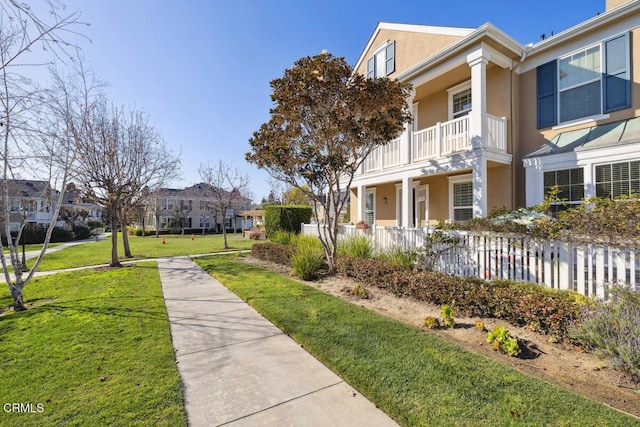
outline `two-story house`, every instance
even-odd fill
[[[496,206],[514,208],[539,203],[552,185],[559,185],[563,197],[576,201],[592,194],[616,196],[640,186],[639,167],[640,122],[635,119],[640,100],[636,83],[640,81],[640,67],[634,67],[634,46],[640,46],[640,1],[607,0],[604,12],[585,22],[534,44],[522,45],[489,22],[477,29],[379,23],[354,67],[355,71],[370,77],[384,76],[412,83],[414,89],[409,102],[413,112],[413,122],[408,124],[400,137],[379,148],[367,158],[351,186],[351,220],[384,226],[422,226],[440,221],[456,221],[485,216]]]
[[[53,213],[59,192],[51,188],[48,182],[36,180],[8,180],[8,205],[7,209],[9,216],[10,230],[17,231],[22,223],[28,225],[46,227],[51,224]],[[56,226],[63,226],[65,222],[58,219]],[[4,182],[0,182],[0,185],[4,185]]]
[[[173,226],[217,232],[221,231],[223,226],[227,229],[238,229],[251,226],[251,219],[246,218],[240,213],[251,208],[252,202],[249,198],[243,197],[233,206],[227,209],[226,216],[222,218],[221,210],[209,186],[205,183],[199,183],[187,188],[181,189],[163,188],[158,190],[145,206],[145,224],[158,229],[167,229]]]

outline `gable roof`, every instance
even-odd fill
[[[473,28],[453,27],[430,26],[424,25],[404,24],[383,22],[379,22],[374,30],[356,63],[353,68],[354,70],[358,69],[364,60],[366,54],[369,50],[374,42],[378,34],[382,30],[390,30],[410,32],[425,34],[446,35],[462,37],[466,36],[474,30]]]

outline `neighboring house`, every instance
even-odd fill
[[[209,186],[205,182],[183,189],[161,188],[149,201],[145,207],[145,225],[160,229],[166,229],[174,227],[189,229],[196,229],[220,232],[223,226],[228,229],[252,228],[252,219],[243,217],[242,212],[251,208],[252,200],[243,196],[237,206],[227,210],[226,217],[222,218],[221,211],[211,193]]]
[[[51,224],[53,211],[54,211],[53,204],[57,199],[59,192],[51,188],[48,182],[44,181],[30,180],[8,180],[8,207],[10,222],[10,227],[12,231],[17,231],[23,221],[28,225],[46,227]],[[65,222],[58,220],[56,225],[62,226]],[[0,181],[0,185],[4,185],[4,182]]]
[[[355,71],[370,77],[384,76],[412,83],[413,91],[409,100],[413,113],[413,120],[399,137],[369,155],[351,185],[351,221],[387,226],[422,226],[440,221],[457,221],[486,216],[494,207],[503,206],[511,209],[539,203],[552,185],[559,185],[562,196],[576,202],[585,196],[626,194],[640,186],[640,122],[635,118],[640,102],[640,58],[634,63],[633,46],[640,46],[640,1],[606,0],[606,11],[585,22],[534,44],[522,45],[490,23],[475,29],[379,23],[355,66]]]
[[[99,222],[104,223],[103,210],[101,206],[94,203],[88,198],[82,196],[82,191],[73,184],[69,184],[63,196],[63,199],[59,219],[64,221],[69,227],[78,226],[86,226],[91,222]]]

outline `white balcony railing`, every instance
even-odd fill
[[[411,157],[413,162],[435,159],[470,150],[474,148],[470,131],[470,114],[453,120],[437,124],[428,128],[413,132],[411,146]],[[363,164],[364,173],[378,171],[401,165],[403,161],[401,154],[403,143],[403,138],[397,138],[382,146],[378,147],[368,155]],[[479,143],[479,147],[506,152],[507,128],[507,118],[486,114],[487,138]]]
[[[437,124],[433,126],[413,133],[412,144],[412,157],[414,161],[419,161],[429,159],[433,159],[472,149],[469,127],[470,116],[469,115],[446,122]],[[487,114],[487,139],[481,142],[481,147],[486,148],[492,148],[506,152],[506,118],[501,118]]]
[[[378,147],[367,156],[364,163],[364,172],[370,172],[396,166],[401,163],[400,149],[401,143],[401,138],[397,138],[382,146]]]

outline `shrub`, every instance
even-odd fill
[[[413,250],[406,250],[400,247],[395,247],[378,255],[377,258],[383,261],[388,262],[392,264],[403,266],[409,268],[413,268],[418,262],[421,256],[419,251]]]
[[[441,316],[443,320],[443,323],[446,327],[453,328],[455,327],[454,313],[453,310],[449,305],[446,304],[441,306]]]
[[[264,243],[254,244],[251,249],[251,254],[256,258],[284,265],[290,266],[293,253],[295,249],[293,246],[277,244],[270,242],[266,242]]]
[[[290,205],[271,205],[265,207],[265,228],[267,235],[271,238],[278,230],[289,231],[295,233],[299,233],[301,224],[310,222],[312,215],[312,209],[310,206]]]
[[[494,327],[493,331],[487,333],[487,342],[490,343],[495,351],[500,351],[514,357],[520,354],[520,347],[517,338],[511,337],[509,331],[504,327],[499,325]]]
[[[76,240],[82,240],[87,239],[91,237],[89,228],[84,226],[74,226],[73,229],[73,235]]]
[[[355,235],[351,235],[338,242],[338,255],[348,256],[354,258],[371,258],[373,254],[373,246],[370,237],[356,233]]]
[[[613,299],[607,303],[585,307],[583,318],[572,326],[570,333],[571,338],[599,354],[610,359],[614,367],[630,375],[636,380],[640,380],[640,292],[616,286],[611,289]]]
[[[364,287],[359,284],[357,284],[349,291],[350,295],[355,296],[361,299],[368,299],[370,298],[370,294]]]
[[[563,340],[568,337],[567,332],[571,321],[582,317],[582,308],[587,300],[577,297],[575,292],[555,290],[536,285],[509,281],[486,282],[480,279],[457,277],[436,272],[421,271],[417,272],[405,267],[378,260],[354,258],[343,256],[338,258],[336,265],[338,272],[364,285],[373,286],[390,291],[397,296],[406,296],[439,305],[447,304],[458,312],[470,316],[489,317],[503,319],[515,325],[527,326],[534,330],[550,335],[554,339]]]
[[[275,243],[283,244],[288,245],[295,245],[297,236],[295,232],[281,230],[277,230],[274,234],[270,236],[270,240]]]
[[[440,321],[436,318],[432,316],[428,316],[424,319],[424,323],[427,328],[432,329],[436,329],[440,328]]]
[[[292,263],[293,273],[304,280],[312,280],[318,277],[319,272],[324,263],[324,250],[321,243],[318,238],[311,236],[299,236],[297,247],[292,257]]]

